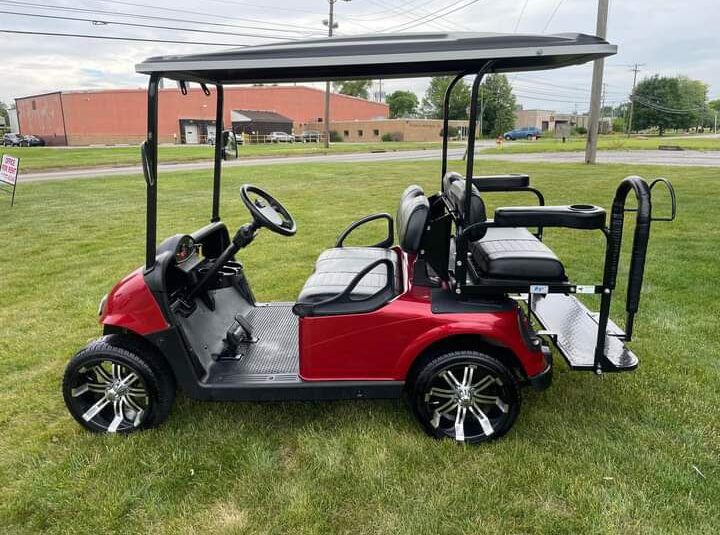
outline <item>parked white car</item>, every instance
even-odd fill
[[[284,132],[272,132],[266,137],[266,141],[275,143],[282,142],[288,142],[292,143],[295,141],[294,136]]]

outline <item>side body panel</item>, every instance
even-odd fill
[[[528,377],[541,374],[548,366],[540,348],[532,350],[526,346],[520,328],[517,309],[492,312],[436,314],[432,312],[430,289],[416,286],[378,311],[364,314],[300,318],[300,376],[307,381],[337,380],[404,380],[413,362],[423,351],[434,343],[453,336],[472,335],[482,337],[485,341],[508,349],[514,353]]]

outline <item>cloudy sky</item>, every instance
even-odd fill
[[[328,0],[284,0],[280,3],[257,0],[105,0],[0,0],[0,30],[84,34],[201,43],[256,44],[323,34],[322,20],[327,17]],[[720,97],[719,0],[611,0],[608,39],[621,47],[618,55],[609,59],[606,66],[607,102],[620,102],[627,98],[632,84],[631,63],[644,64],[639,77],[655,74],[682,74],[709,83],[711,99]],[[470,31],[544,33],[575,32],[594,33],[598,0],[351,0],[338,0],[336,9],[340,35],[385,31],[465,30]],[[11,104],[12,98],[56,90],[145,86],[145,77],[134,74],[134,64],[148,56],[169,53],[190,53],[221,48],[198,44],[152,43],[1,33],[3,75],[0,79],[0,99]],[[511,75],[518,101],[527,108],[542,108],[562,111],[585,110],[589,104],[590,65],[540,73]],[[384,82],[384,92],[409,88],[422,96],[428,80],[395,80]],[[170,29],[132,25],[163,26]]]

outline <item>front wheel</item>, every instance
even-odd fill
[[[514,139],[511,136],[507,135],[505,137],[506,142],[507,141],[511,141]]]
[[[497,359],[476,351],[463,350],[445,353],[434,357],[420,369],[413,384],[410,399],[414,413],[424,430],[434,438],[450,438],[460,442],[479,443],[500,438],[509,431],[517,418],[520,410],[521,400],[519,385],[511,370]]]
[[[66,368],[63,383],[63,395],[67,408],[76,421],[90,431],[102,433],[128,433],[157,426],[167,419],[175,397],[176,387],[173,375],[160,355],[149,346],[118,335],[105,337],[90,344],[73,357]]]

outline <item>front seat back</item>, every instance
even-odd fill
[[[461,220],[464,227],[466,228],[473,224],[486,221],[486,212],[484,203],[478,190],[473,185],[470,206],[470,216],[465,220],[466,183],[464,178],[456,172],[448,172],[443,179],[443,193],[452,206],[456,216]],[[486,229],[481,227],[476,227],[469,232],[469,240],[476,241],[482,239],[486,233]]]
[[[403,250],[409,253],[416,253],[420,248],[422,238],[427,222],[429,215],[429,202],[422,188],[416,185],[408,187],[402,194],[396,218],[397,231],[399,244]]]

